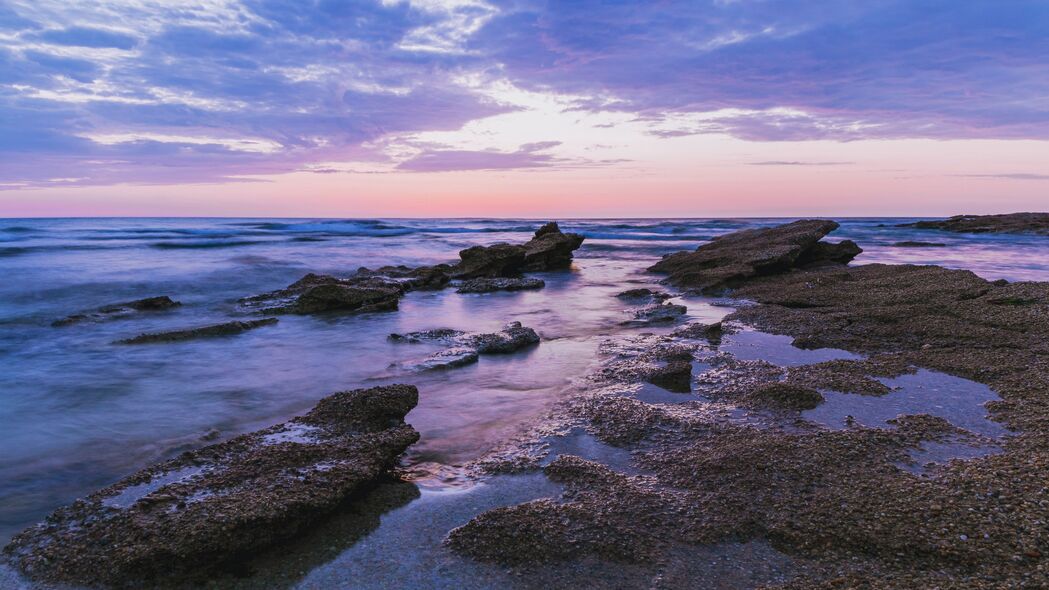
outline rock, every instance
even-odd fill
[[[47,520],[15,536],[4,551],[10,562],[32,579],[97,587],[157,587],[189,575],[202,575],[303,532],[373,484],[420,435],[403,419],[418,400],[418,389],[406,384],[336,393],[321,400],[312,411],[289,422],[186,453],[143,470],[107,488],[55,511]]]
[[[264,319],[244,321],[233,321],[219,324],[173,331],[153,333],[146,333],[130,338],[117,341],[118,344],[137,344],[171,342],[183,341],[192,339],[235,335],[264,326],[276,324],[278,322],[277,318],[264,318]]]
[[[674,304],[664,303],[649,306],[635,311],[634,313],[635,319],[621,323],[622,325],[633,326],[642,326],[656,324],[670,323],[675,321],[687,312],[686,306]]]
[[[479,356],[477,349],[463,347],[455,347],[436,352],[425,359],[415,363],[410,366],[411,369],[420,371],[427,370],[444,369],[460,367],[478,362]]]
[[[569,267],[573,257],[572,253],[582,245],[584,237],[578,234],[570,233],[563,233],[556,222],[549,222],[536,231],[533,239],[525,244],[526,251],[524,265],[525,270],[539,271],[560,269]]]
[[[617,298],[626,299],[633,299],[642,300],[647,299],[661,301],[671,298],[671,295],[661,291],[658,291],[647,288],[636,288],[621,292],[615,295]]]
[[[820,243],[822,238],[838,227],[836,222],[825,220],[803,220],[770,228],[744,230],[717,237],[691,252],[680,252],[668,255],[651,267],[648,271],[668,274],[666,282],[701,293],[718,293],[737,286],[754,277],[786,272],[799,266],[814,266],[830,264],[845,264],[862,251],[856,244],[847,240],[836,244]]]
[[[511,277],[519,274],[525,262],[526,250],[524,246],[499,243],[491,246],[476,246],[462,250],[460,254],[461,261],[452,269],[452,278],[467,279],[486,277]]]
[[[276,308],[273,312],[281,311],[302,314],[332,311],[352,311],[356,312],[396,310],[401,292],[398,288],[385,285],[362,286],[336,285],[319,285],[309,289],[301,295],[293,305],[286,308]]]
[[[716,346],[720,344],[723,336],[727,334],[735,333],[735,330],[725,327],[721,321],[712,324],[694,323],[675,331],[671,335],[675,337],[694,339],[705,339],[711,344]]]
[[[403,289],[407,291],[418,290],[439,290],[445,288],[451,279],[451,266],[446,264],[418,267],[414,268],[405,266],[386,266],[373,270],[364,267],[360,268],[354,276],[356,278],[376,278],[394,280],[400,283]]]
[[[892,244],[893,247],[915,248],[934,247],[946,247],[946,243],[918,241],[900,241]]]
[[[806,410],[814,408],[824,401],[823,396],[817,391],[807,387],[785,383],[772,383],[753,390],[748,397],[748,401],[759,407],[768,407],[777,409]]]
[[[538,289],[545,287],[545,281],[534,278],[478,278],[463,282],[456,292],[461,293],[486,293],[498,291],[512,291]]]
[[[674,360],[650,374],[647,379],[648,382],[675,393],[690,393],[691,389],[692,363],[686,360]]]
[[[525,327],[519,322],[512,322],[505,327],[503,331],[495,333],[476,334],[466,337],[465,341],[481,354],[502,354],[515,352],[525,347],[538,343],[540,339],[537,333],[531,328]]]
[[[898,227],[910,227],[920,229],[941,230],[960,233],[1031,233],[1049,235],[1049,213],[1024,212],[1018,213],[991,215],[957,215],[944,220],[933,220],[902,224]]]
[[[427,341],[445,341],[457,338],[466,333],[461,331],[447,328],[440,328],[431,330],[423,331],[410,332],[403,334],[392,333],[388,337],[389,340],[397,342],[403,342],[415,344]]]
[[[53,322],[52,326],[58,327],[70,325],[85,321],[101,321],[126,317],[138,312],[147,312],[168,310],[182,305],[167,296],[156,296],[128,302],[103,306],[93,311],[71,315]]]

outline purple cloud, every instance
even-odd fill
[[[522,145],[518,150],[511,152],[455,150],[444,150],[440,149],[425,151],[414,157],[399,164],[397,169],[415,172],[435,172],[481,170],[496,170],[519,169],[548,167],[566,160],[542,152],[562,144],[556,140]]]

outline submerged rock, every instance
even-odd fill
[[[461,367],[478,362],[479,358],[479,354],[477,350],[473,348],[463,347],[455,347],[439,351],[422,360],[411,365],[411,369],[420,371]]]
[[[549,222],[536,231],[533,238],[525,244],[525,252],[524,270],[539,271],[560,269],[569,267],[573,257],[572,253],[582,245],[584,237],[578,234],[570,233],[563,233],[556,222]]]
[[[531,328],[522,326],[521,322],[510,322],[501,332],[470,335],[466,338],[466,342],[473,347],[481,354],[500,354],[511,353],[526,347],[540,342],[540,336]]]
[[[838,227],[836,222],[825,220],[802,220],[776,227],[744,230],[717,237],[691,252],[680,252],[668,255],[651,267],[648,271],[667,274],[666,282],[702,293],[717,293],[736,286],[753,277],[781,273],[800,266],[834,265],[847,263],[862,251],[855,243],[848,240],[835,244],[819,242],[822,238]]]
[[[101,307],[93,311],[71,315],[53,322],[51,326],[58,327],[65,326],[86,321],[100,321],[130,316],[136,312],[147,312],[168,310],[181,305],[181,303],[173,300],[167,296],[156,296],[128,302],[109,305]]]
[[[919,229],[927,229],[942,230],[960,233],[1031,233],[1049,235],[1049,213],[1024,212],[1007,214],[989,215],[957,215],[944,220],[933,220],[921,221],[900,225],[900,227],[911,227]]]
[[[915,248],[936,247],[946,247],[948,244],[937,242],[913,241],[900,241],[892,244],[893,247]]]
[[[545,287],[545,283],[542,279],[529,278],[483,278],[473,279],[463,282],[461,286],[456,291],[460,293],[486,293],[498,291],[511,291],[540,289]]]
[[[92,586],[153,587],[161,582],[203,576],[300,533],[368,487],[396,463],[397,457],[420,437],[403,419],[418,401],[418,389],[406,384],[336,393],[323,399],[307,414],[280,425],[188,452],[173,460],[158,464],[54,512],[46,521],[15,536],[4,552],[11,562],[32,579]]]
[[[117,344],[137,344],[171,342],[181,341],[200,338],[217,337],[234,335],[261,327],[278,323],[278,318],[265,318],[260,320],[235,321],[200,327],[157,333],[146,333],[127,339],[119,340]]]

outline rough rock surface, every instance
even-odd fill
[[[258,551],[301,532],[366,488],[395,464],[397,457],[418,439],[419,434],[402,420],[419,399],[416,388],[406,384],[336,393],[321,400],[311,412],[289,422],[186,453],[177,458],[146,469],[53,513],[46,521],[17,535],[4,550],[6,557],[31,578],[93,586],[152,587],[168,577],[202,576],[250,557]]]
[[[459,337],[466,333],[459,330],[445,328],[428,330],[404,333],[404,334],[393,333],[388,336],[388,339],[395,342],[404,342],[414,344],[430,341],[450,341]]]
[[[139,344],[173,342],[202,338],[217,337],[234,335],[261,327],[278,323],[278,318],[264,318],[264,319],[241,321],[234,321],[200,327],[165,332],[151,333],[146,333],[118,341],[119,344]]]
[[[128,302],[104,306],[95,310],[71,315],[53,322],[52,326],[59,327],[87,321],[100,321],[127,317],[137,312],[146,312],[167,310],[182,305],[167,296],[157,296]]]
[[[761,407],[767,407],[775,409],[805,410],[814,408],[825,400],[819,392],[812,388],[786,383],[770,383],[770,384],[759,387],[750,392],[749,398],[754,405]]]
[[[574,251],[582,245],[584,237],[578,234],[570,233],[563,233],[556,222],[549,222],[536,231],[533,238],[525,244],[525,253],[524,270],[536,271],[553,270],[567,268],[571,263]]]
[[[545,287],[545,281],[536,278],[527,277],[523,278],[480,278],[464,281],[457,290],[458,293],[486,293],[498,291],[512,291],[540,289]]]
[[[464,347],[455,347],[439,351],[418,362],[411,364],[410,368],[417,371],[436,370],[446,369],[460,367],[475,363],[479,361],[479,355],[478,351],[472,348]]]
[[[724,335],[735,333],[735,330],[731,327],[725,326],[723,322],[719,321],[711,324],[707,324],[698,322],[690,324],[676,331],[671,335],[678,337],[693,339],[705,339],[712,345],[716,346],[720,344]]]
[[[469,335],[465,338],[465,342],[477,350],[481,354],[504,354],[513,352],[540,342],[540,336],[531,328],[522,326],[521,322],[511,322],[500,332]]]
[[[664,301],[672,296],[664,292],[647,288],[634,288],[616,294],[617,298],[629,300],[645,300]]]
[[[717,237],[691,252],[680,252],[668,255],[648,270],[669,275],[665,281],[673,285],[702,293],[718,293],[734,287],[753,277],[786,272],[797,267],[847,263],[862,251],[855,243],[847,240],[834,244],[819,241],[839,226],[836,222],[824,220],[802,220],[776,227],[746,230]]]
[[[246,307],[265,313],[280,313],[303,314],[330,312],[354,312],[387,311],[397,309],[399,299],[410,288],[411,282],[382,276],[372,276],[371,271],[345,279],[310,273],[284,289],[240,300]]]
[[[634,319],[622,322],[622,325],[638,327],[651,325],[672,323],[682,316],[687,312],[686,306],[667,303],[663,303],[645,307],[634,311]]]
[[[446,264],[433,265],[435,266],[408,267],[403,265],[395,266],[386,266],[373,270],[361,266],[354,276],[358,278],[374,278],[394,280],[400,283],[402,288],[407,291],[417,290],[426,291],[439,290],[445,288],[451,279],[451,266]]]
[[[901,225],[901,227],[942,230],[961,233],[1031,233],[1049,235],[1049,213],[1024,212],[1007,214],[991,215],[957,215],[944,220],[938,220],[920,221]]]
[[[679,393],[687,393],[691,392],[692,365],[688,360],[674,360],[652,372],[647,377],[647,381],[669,391]]]

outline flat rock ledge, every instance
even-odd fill
[[[957,215],[944,220],[928,220],[905,224],[901,224],[900,227],[910,227],[920,229],[941,230],[959,233],[1031,233],[1045,235],[1049,235],[1049,213],[1024,212],[1018,213],[991,215]]]
[[[205,326],[172,331],[152,333],[145,333],[129,338],[117,341],[117,344],[142,344],[175,342],[202,338],[219,337],[235,335],[261,327],[277,324],[278,318],[264,318],[264,319],[241,321],[233,321]]]
[[[478,361],[479,355],[500,354],[510,354],[531,346],[540,342],[540,338],[534,329],[524,326],[519,322],[510,322],[499,332],[470,334],[456,330],[444,328],[400,334],[390,334],[388,339],[393,342],[413,344],[432,342],[445,344],[450,347],[437,352],[419,361],[409,364],[409,368],[416,370],[448,369],[468,365]]]
[[[52,327],[61,327],[89,321],[93,322],[124,318],[142,312],[164,311],[180,306],[180,302],[172,300],[169,296],[156,296],[127,302],[108,305],[93,310],[70,315],[52,322]]]
[[[863,251],[850,239],[835,243],[821,242],[822,238],[840,226],[836,222],[827,220],[802,220],[774,227],[739,231],[718,237],[690,252],[684,251],[668,255],[647,270],[668,275],[664,282],[698,293],[720,294],[754,277],[784,273],[799,268],[809,268],[828,265],[845,265]]]
[[[56,511],[43,522],[17,535],[3,550],[6,558],[30,578],[43,581],[123,588],[153,587],[164,581],[177,581],[222,569],[301,532],[369,486],[395,464],[399,455],[419,439],[419,434],[403,419],[418,402],[418,390],[411,385],[395,385],[335,393],[321,400],[308,414],[272,427],[201,448],[143,470],[111,486]]]

